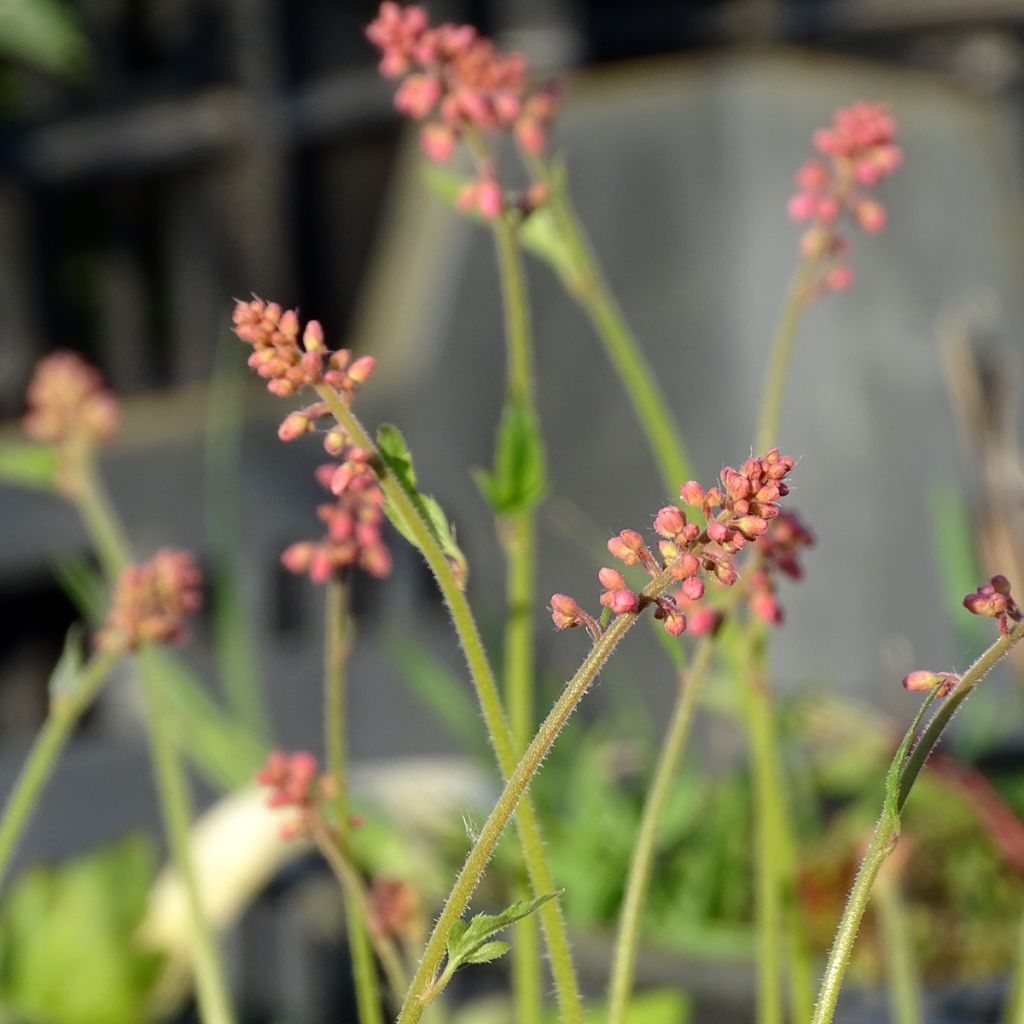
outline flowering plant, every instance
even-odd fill
[[[564,727],[625,635],[645,616],[657,622],[673,655],[678,690],[635,836],[619,917],[605,1013],[610,1024],[626,1022],[632,1002],[638,943],[661,828],[703,688],[715,667],[723,664],[744,708],[754,777],[753,816],[757,938],[757,1018],[760,1024],[793,1021],[830,1022],[873,886],[897,845],[906,800],[955,711],[1001,657],[1024,636],[1024,619],[1007,579],[999,574],[963,599],[967,612],[997,619],[999,635],[965,673],[921,669],[907,674],[902,685],[926,696],[890,762],[880,816],[842,915],[816,997],[797,892],[798,870],[767,661],[770,630],[784,623],[780,580],[803,578],[802,557],[815,538],[790,503],[796,460],[775,446],[787,373],[802,313],[812,303],[853,284],[844,220],[873,235],[884,229],[887,213],[871,191],[901,164],[894,118],[883,105],[858,102],[813,136],[819,156],[800,167],[788,212],[807,226],[768,365],[753,454],[725,467],[709,487],[690,478],[686,453],[659,384],[605,284],[547,149],[560,99],[556,87],[530,85],[522,57],[503,53],[467,25],[431,26],[424,10],[385,1],[366,34],[381,53],[381,73],[399,81],[396,110],[420,123],[420,143],[428,159],[445,163],[464,145],[475,171],[454,193],[456,209],[483,221],[494,236],[506,315],[507,377],[494,469],[478,477],[507,563],[507,613],[500,684],[467,598],[468,563],[443,508],[419,486],[409,446],[395,426],[368,431],[354,410],[360,390],[373,384],[374,358],[330,346],[321,323],[259,297],[236,302],[232,322],[252,367],[275,397],[304,404],[285,412],[277,436],[287,443],[318,437],[327,458],[316,479],[333,497],[316,508],[326,535],[294,543],[281,554],[285,568],[325,588],[325,766],[308,751],[271,751],[255,779],[269,790],[268,804],[287,811],[283,832],[316,843],[344,891],[360,1024],[379,1024],[391,1010],[406,1024],[434,1015],[456,970],[512,955],[516,1019],[537,1022],[545,1013],[539,945],[543,942],[561,1021],[581,1024],[585,1011],[565,921],[530,786]],[[386,579],[393,564],[387,521],[427,562],[450,616],[504,784],[421,948],[410,950],[408,923],[418,914],[415,893],[396,880],[366,879],[354,856],[345,735],[350,585],[358,572]],[[109,610],[87,659],[74,665],[0,819],[0,876],[65,740],[116,663],[130,656],[140,663],[154,764],[173,857],[188,894],[192,962],[201,1017],[210,1024],[228,1024],[236,1017],[195,872],[188,834],[190,815],[179,752],[169,731],[158,647],[186,640],[188,616],[200,605],[200,574],[187,552],[164,550],[141,562],[132,554],[96,473],[96,450],[118,430],[117,405],[94,370],[66,352],[42,361],[30,385],[26,430],[52,457],[48,482],[81,510],[108,580]],[[606,542],[613,564],[599,567],[593,602],[558,593],[546,598],[554,628],[587,634],[582,662],[544,714],[538,714],[534,636],[536,516],[548,487],[522,256],[524,230],[544,216],[561,241],[557,271],[592,323],[635,409],[672,502],[652,511],[652,531],[622,528]],[[524,870],[515,901],[500,912],[464,916],[508,825],[514,821]],[[525,181],[511,183],[497,153],[509,135],[521,156]]]

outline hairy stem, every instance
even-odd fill
[[[335,784],[334,811],[338,850],[347,855],[349,836],[349,809],[347,779],[346,734],[346,672],[349,649],[347,606],[347,588],[343,581],[335,577],[328,582],[325,606],[324,692],[325,698],[325,744],[328,770]],[[374,962],[369,940],[366,907],[353,897],[352,886],[346,883],[344,874],[339,874],[345,897],[345,920],[355,986],[359,1024],[382,1024],[383,1016]],[[404,989],[403,985],[399,990],[399,998]]]
[[[469,604],[444,553],[398,480],[380,463],[378,469],[382,490],[407,522],[437,582],[459,638],[501,772],[507,780],[516,768],[517,758],[495,680]],[[565,926],[557,901],[550,900],[538,910],[545,936],[563,1024],[582,1024],[582,1007]],[[541,831],[531,800],[527,797],[519,806],[516,818],[524,858],[534,892],[545,893],[556,889],[546,858]],[[376,453],[376,446],[357,418],[333,390],[324,387],[316,389],[334,416],[355,444]]]
[[[883,863],[894,847],[898,838],[901,812],[925,763],[959,706],[1002,657],[1024,637],[1024,622],[1017,624],[1009,634],[1000,636],[963,675],[954,689],[941,703],[911,748],[917,725],[935,693],[925,703],[904,739],[890,769],[883,812],[862,862],[839,924],[818,993],[812,1024],[831,1024],[860,923],[869,903],[872,885]]]
[[[608,1001],[608,1024],[622,1024],[626,1021],[632,988],[642,915],[649,885],[661,818],[684,751],[697,706],[699,691],[714,651],[714,639],[709,637],[702,641],[691,666],[679,672],[679,692],[643,810],[641,821],[633,851],[618,923]]]
[[[423,1005],[423,996],[430,991],[445,951],[447,937],[453,923],[460,918],[482,876],[504,829],[526,791],[529,784],[565,724],[617,644],[636,621],[640,612],[618,615],[594,645],[573,677],[568,683],[507,781],[502,793],[473,846],[435,925],[399,1016],[399,1024],[415,1024],[419,1019]],[[670,573],[664,570],[641,593],[648,599],[661,594],[673,583]]]
[[[50,712],[32,747],[5,805],[0,822],[0,883],[4,879],[17,844],[45,785],[50,778],[67,740],[77,722],[92,703],[102,684],[120,657],[119,653],[101,652],[93,656],[75,679],[67,692],[51,697]]]

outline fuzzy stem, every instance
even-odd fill
[[[325,695],[325,742],[328,770],[336,788],[333,802],[338,849],[347,853],[349,836],[349,818],[346,746],[346,671],[349,649],[347,610],[347,588],[342,580],[334,577],[328,582],[325,605],[324,691]],[[382,1024],[383,1016],[374,963],[369,941],[366,908],[352,897],[352,886],[345,884],[344,875],[340,875],[345,896],[345,920],[355,986],[359,1024]]]
[[[0,883],[4,879],[17,843],[45,785],[51,776],[65,744],[75,725],[94,699],[100,687],[121,655],[115,652],[99,652],[92,657],[75,679],[69,691],[51,698],[50,712],[32,747],[5,805],[0,823]]]
[[[377,468],[382,489],[409,526],[438,584],[459,638],[501,772],[507,780],[516,768],[517,759],[495,680],[470,607],[445,555],[402,486],[384,464],[378,461]],[[538,910],[545,936],[563,1024],[582,1024],[582,1007],[565,926],[557,901],[550,900]],[[527,797],[519,806],[516,818],[524,858],[534,892],[542,894],[556,889],[546,858],[541,831],[531,800]],[[377,452],[374,442],[348,407],[331,388],[319,387],[318,392],[336,419],[354,443],[372,452]]]
[[[87,528],[105,574],[112,586],[131,560],[129,547],[116,513],[100,481],[95,462],[90,451],[86,451],[75,459],[75,488],[72,498]]]
[[[861,921],[869,902],[872,885],[882,865],[898,839],[901,812],[924,765],[958,707],[1001,658],[1024,637],[1024,622],[1017,624],[1008,635],[1001,635],[970,667],[950,694],[942,702],[920,734],[912,750],[910,745],[918,723],[935,693],[925,703],[904,739],[890,769],[883,812],[862,862],[839,924],[821,983],[811,1024],[831,1024],[842,983]]]
[[[335,841],[320,818],[314,815],[307,819],[311,834],[319,849],[341,885],[349,908],[349,920],[355,919],[363,924],[369,920],[371,911],[370,902],[358,872],[345,853]],[[396,1002],[400,1002],[408,986],[408,981],[397,949],[389,937],[366,927],[364,933],[371,942],[384,970],[390,990]],[[370,961],[371,977],[373,965]]]
[[[771,356],[762,394],[762,402],[756,436],[755,452],[764,452],[776,444],[786,379],[801,317],[809,302],[820,270],[821,260],[818,256],[802,260],[789,286],[787,297],[773,340]]]
[[[632,988],[642,914],[647,894],[662,815],[683,754],[698,702],[697,698],[714,650],[714,639],[710,636],[702,641],[690,668],[679,672],[679,692],[644,807],[631,861],[618,924],[608,1001],[608,1024],[622,1024],[626,1019]]]
[[[167,837],[175,867],[185,890],[190,918],[192,953],[200,1012],[204,1024],[231,1024],[234,1020],[228,988],[215,942],[203,908],[191,856],[190,842],[191,810],[187,782],[172,735],[158,668],[152,658],[152,650],[144,647],[139,652],[140,673],[145,703],[152,761]]]
[[[421,1014],[424,995],[433,989],[435,976],[444,954],[447,937],[454,922],[460,918],[482,876],[503,831],[544,758],[550,750],[560,732],[618,643],[638,618],[639,612],[618,615],[593,646],[574,676],[568,683],[507,781],[503,791],[474,844],[435,925],[399,1016],[398,1024],[415,1024]],[[673,584],[669,571],[662,571],[642,592],[643,597],[649,599],[659,595]]]
[[[527,166],[538,180],[548,185],[551,211],[556,221],[572,267],[572,277],[563,277],[566,288],[585,310],[604,345],[607,354],[631,401],[657,465],[666,493],[676,494],[681,484],[690,478],[689,462],[676,424],[660,386],[603,278],[589,243],[574,211],[562,188],[555,182],[550,168],[540,157],[525,155]]]

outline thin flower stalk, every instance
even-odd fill
[[[346,745],[346,671],[349,652],[347,590],[345,582],[336,576],[327,583],[325,606],[324,692],[325,696],[325,745],[328,771],[334,782],[334,810],[337,852],[347,853],[349,844],[349,815]],[[339,874],[346,900],[345,920],[355,985],[359,1024],[383,1024],[383,1014],[369,935],[366,903],[353,896],[362,886],[352,884],[351,874],[341,870]],[[404,993],[404,984],[397,990]]]
[[[562,278],[566,288],[588,315],[614,369],[623,384],[648,443],[666,493],[671,493],[678,487],[679,481],[689,479],[692,472],[680,431],[661,388],[637,341],[601,272],[589,242],[569,199],[557,184],[550,166],[543,157],[524,151],[523,156],[527,166],[536,179],[547,187],[549,204],[572,269],[571,276]]]
[[[0,819],[0,883],[6,875],[19,840],[43,789],[50,778],[67,740],[80,718],[91,705],[104,681],[120,658],[119,651],[100,651],[94,654],[66,690],[52,697],[48,717],[37,737],[9,796]]]
[[[517,765],[513,742],[491,667],[472,613],[452,566],[401,485],[381,464],[379,470],[381,488],[409,525],[426,560],[437,581],[461,645],[501,772],[507,780]],[[581,1024],[582,1007],[565,925],[556,901],[551,900],[538,911],[545,937],[563,1024]],[[531,800],[527,797],[520,805],[516,817],[524,858],[534,892],[541,893],[554,891],[556,886],[547,863],[540,826]],[[317,387],[319,395],[353,443],[370,452],[376,451],[373,441],[350,409],[330,387]]]
[[[399,1024],[415,1024],[423,1011],[423,995],[430,991],[444,955],[446,939],[453,923],[460,918],[480,880],[504,829],[526,792],[527,787],[564,726],[614,649],[638,618],[639,611],[618,614],[590,650],[577,672],[567,684],[508,780],[501,795],[479,834],[436,922],[398,1018]],[[670,570],[664,570],[655,577],[642,592],[644,601],[652,601],[663,594],[674,582]]]
[[[987,674],[1024,636],[1024,621],[1018,621],[995,641],[960,678],[932,716],[911,748],[919,724],[934,698],[940,695],[946,685],[944,679],[937,682],[907,734],[890,770],[883,810],[859,869],[839,923],[820,986],[811,1024],[831,1024],[860,924],[869,904],[873,885],[880,869],[895,847],[899,835],[901,814],[907,799],[928,758],[958,708]]]
[[[698,702],[699,693],[713,656],[715,643],[712,635],[702,640],[691,665],[679,672],[679,691],[651,784],[647,794],[631,859],[617,928],[608,1001],[608,1024],[622,1024],[626,1021],[633,983],[643,910],[646,900],[662,816],[685,749]]]

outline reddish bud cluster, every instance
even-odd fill
[[[818,130],[814,136],[814,146],[826,159],[810,159],[796,173],[797,192],[788,203],[789,214],[795,220],[812,222],[800,242],[801,253],[806,258],[827,260],[827,267],[817,285],[824,290],[844,290],[853,282],[853,271],[842,260],[848,245],[834,227],[844,213],[864,231],[874,234],[884,230],[887,213],[882,205],[862,191],[878,184],[902,163],[902,151],[894,142],[897,125],[884,105],[859,102],[836,112],[831,126]]]
[[[348,461],[338,464],[324,464],[317,469],[317,481],[337,495],[337,501],[318,505],[317,513],[328,529],[325,536],[320,542],[298,542],[287,548],[282,556],[282,564],[294,573],[308,573],[314,583],[325,583],[332,575],[344,573],[355,565],[379,579],[389,574],[391,566],[390,552],[380,536],[383,519],[383,496],[376,476],[366,461],[369,453],[351,446]]]
[[[267,381],[267,389],[277,396],[290,396],[305,386],[327,385],[350,401],[353,394],[371,375],[374,365],[373,357],[365,356],[352,360],[347,348],[334,351],[326,349],[322,327],[316,320],[310,321],[302,331],[297,312],[256,298],[248,302],[238,301],[233,314],[234,331],[238,337],[254,348],[247,364]],[[311,428],[313,406],[282,424],[282,439],[290,439]],[[307,413],[307,426],[301,426],[302,415]]]
[[[448,161],[458,140],[469,129],[492,133],[512,130],[523,149],[532,154],[542,153],[557,106],[557,93],[549,86],[533,92],[527,88],[525,59],[518,53],[502,54],[490,41],[479,36],[473,26],[446,24],[431,28],[421,6],[403,6],[386,0],[366,32],[368,39],[383,52],[379,70],[388,78],[405,78],[395,96],[395,107],[403,114],[425,123],[420,132],[421,147],[430,159],[440,162]],[[484,167],[478,180],[468,185],[458,200],[463,209],[476,208],[484,217],[495,218],[503,208],[504,198],[491,167]]]
[[[299,811],[299,818],[281,826],[281,836],[286,839],[305,834],[308,830],[308,821],[311,816],[320,814],[320,804],[334,796],[336,789],[334,778],[326,773],[320,774],[317,759],[309,752],[298,752],[288,755],[278,749],[270,753],[264,767],[255,776],[255,782],[270,788],[267,804],[271,808],[289,807]]]
[[[117,432],[121,420],[116,398],[105,387],[98,371],[73,352],[62,351],[50,355],[41,360],[36,367],[27,389],[28,410],[23,421],[25,432],[36,440],[62,445],[78,442],[90,445],[110,440]]]
[[[752,613],[769,625],[777,625],[783,621],[783,612],[777,600],[774,576],[776,570],[796,581],[802,579],[803,571],[797,559],[801,549],[814,543],[813,535],[794,512],[783,512],[770,521],[767,531],[758,539],[757,548],[761,561],[761,567],[751,576],[748,602]]]
[[[705,594],[704,576],[730,587],[739,578],[733,557],[750,541],[760,540],[761,567],[753,582],[751,601],[754,611],[768,621],[777,622],[782,618],[775,601],[770,572],[774,567],[795,577],[800,573],[794,557],[800,547],[812,541],[809,533],[794,516],[781,517],[777,501],[789,492],[785,480],[795,462],[772,448],[763,458],[749,458],[739,469],[724,467],[719,485],[706,491],[696,481],[688,481],[679,492],[685,503],[702,509],[707,526],[689,522],[685,512],[676,506],[664,506],[654,519],[654,528],[659,537],[657,557],[637,531],[625,529],[608,541],[608,551],[627,567],[640,566],[652,578],[667,570],[681,585],[673,596],[658,595],[649,600],[667,632],[676,637],[686,631],[705,632],[717,623],[716,613],[698,604]],[[606,566],[598,573],[603,590],[599,602],[616,615],[635,613],[646,603],[643,595],[630,589],[621,571]],[[596,637],[600,635],[594,620],[567,595],[555,595],[551,601],[552,618],[558,630],[583,625]]]
[[[181,643],[187,637],[185,618],[201,606],[201,576],[190,554],[186,551],[163,549],[147,562],[130,566],[122,572],[114,588],[112,606],[102,630],[97,634],[95,642],[98,649],[124,653],[135,649],[144,642]]]
[[[946,672],[933,672],[926,670],[917,670],[904,677],[902,681],[903,687],[909,691],[916,692],[930,692],[937,688],[936,697],[941,698],[947,696],[960,680],[960,676],[954,673]]]
[[[1008,579],[1002,575],[991,576],[989,583],[979,586],[975,592],[964,597],[963,602],[966,609],[974,614],[998,619],[1000,632],[1005,635],[1011,631],[1010,622],[1021,622],[1022,613],[1011,594],[1011,588]]]

